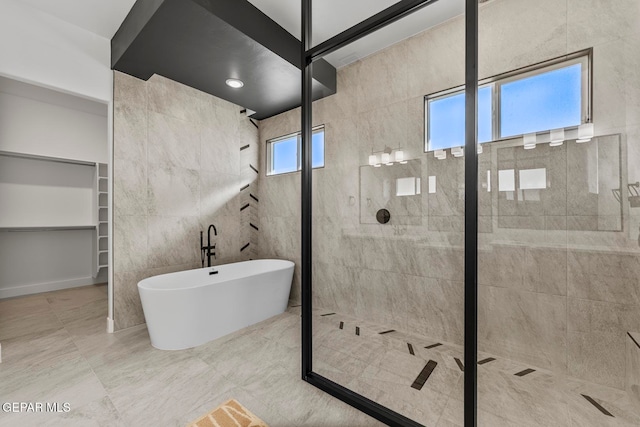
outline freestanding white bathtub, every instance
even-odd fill
[[[164,350],[179,350],[197,346],[284,312],[287,305],[293,275],[294,263],[286,260],[267,259],[248,261],[154,276],[143,280],[137,284],[152,345],[156,348]],[[209,274],[215,270],[218,274]]]

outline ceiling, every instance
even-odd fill
[[[47,13],[69,23],[106,38],[111,39],[121,24],[135,2],[135,0],[17,0],[20,2]]]
[[[464,13],[465,0],[440,0],[374,33],[324,57],[329,63],[338,68],[365,57],[379,50]],[[312,17],[313,43],[318,44],[364,20],[397,2],[392,0],[316,0],[312,2]],[[301,39],[301,4],[300,0],[247,0],[297,38]]]
[[[295,107],[300,103],[299,51],[301,0],[23,0],[15,0],[112,41],[112,67],[145,80],[156,73],[220,97],[257,112],[254,118],[264,118]],[[440,0],[337,51],[326,56],[314,65],[314,99],[335,93],[335,69],[346,65],[463,13],[465,0]],[[313,5],[313,42],[318,44],[394,4],[395,0],[314,0]],[[245,80],[245,88],[235,92],[220,83],[230,76]],[[136,9],[144,10],[136,25],[124,28]]]

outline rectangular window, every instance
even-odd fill
[[[478,97],[478,141],[481,143],[519,136],[528,133],[546,131],[554,129],[576,127],[590,119],[590,52],[580,52],[567,58],[558,59],[479,82]],[[465,139],[465,99],[464,88],[456,88],[425,97],[426,151],[430,151],[463,146]]]
[[[301,145],[302,141],[301,132],[296,133],[272,139],[267,141],[267,175],[274,175],[295,172],[301,170]],[[324,167],[324,126],[318,126],[313,129],[312,138],[312,164],[313,168],[319,168]]]

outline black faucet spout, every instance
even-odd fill
[[[215,259],[215,252],[211,252],[213,248],[215,251],[215,242],[213,246],[211,244],[211,230],[212,228],[214,232],[214,236],[217,236],[217,230],[215,226],[216,225],[210,224],[208,228],[207,239],[207,246],[202,248],[204,249],[202,250],[206,249],[207,255],[207,263],[208,267],[211,267],[211,257],[212,255]]]

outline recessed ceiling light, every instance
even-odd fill
[[[240,80],[231,78],[226,80],[226,84],[231,87],[234,88],[240,88],[244,86],[244,83]]]

